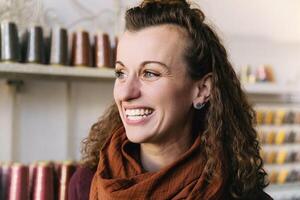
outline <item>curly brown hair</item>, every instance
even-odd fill
[[[176,25],[186,30],[189,36],[189,42],[186,51],[185,58],[188,64],[188,72],[192,79],[198,80],[208,73],[212,73],[212,88],[209,102],[204,108],[196,113],[193,126],[201,135],[207,161],[207,166],[204,171],[208,176],[208,181],[217,178],[222,178],[225,169],[228,176],[227,186],[230,192],[231,198],[245,199],[251,198],[251,194],[263,189],[267,186],[266,179],[266,173],[263,168],[263,162],[259,152],[260,147],[257,137],[257,133],[254,127],[254,121],[255,112],[249,104],[234,70],[228,59],[227,53],[219,38],[213,29],[205,21],[205,14],[198,8],[194,8],[184,0],[145,0],[138,6],[127,10],[125,18],[127,31],[138,31],[147,27],[168,24]],[[113,130],[122,126],[117,107],[114,103],[106,112],[106,113],[97,123],[92,126],[89,136],[83,142],[83,156],[82,161],[84,165],[93,168],[97,166],[99,158],[99,152],[107,137],[111,134]],[[204,131],[199,129],[204,127]]]

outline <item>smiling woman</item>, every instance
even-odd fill
[[[181,149],[186,150],[190,145],[191,128],[193,113],[193,101],[200,101],[200,91],[201,87],[198,83],[204,83],[192,80],[189,76],[187,70],[187,65],[184,58],[184,51],[188,38],[183,38],[182,34],[183,30],[174,25],[159,25],[151,27],[145,28],[137,32],[126,31],[121,39],[119,43],[116,70],[117,78],[115,82],[114,95],[127,136],[130,141],[141,144],[141,151],[146,155],[142,157],[142,161],[149,155],[144,151],[146,146],[151,145],[153,150],[160,154],[167,153],[166,158],[163,163],[152,163],[157,165],[156,170],[165,165],[170,163],[181,154],[176,155],[175,151],[165,151],[164,148]],[[143,113],[146,109],[149,111],[147,115]],[[156,159],[151,162],[157,162]],[[177,48],[176,52],[172,51]],[[206,92],[209,92],[207,87]],[[177,142],[182,140],[182,143]]]
[[[161,1],[142,1],[139,6],[129,9],[126,14],[126,29],[121,38],[117,49],[116,76],[114,91],[115,102],[101,119],[93,126],[89,135],[84,141],[82,166],[72,178],[69,190],[71,199],[200,199],[208,200],[229,199],[272,199],[262,191],[266,185],[266,174],[262,167],[263,163],[259,153],[259,145],[253,125],[254,112],[247,101],[234,71],[228,60],[226,51],[214,31],[206,24],[204,15],[200,9],[192,8],[185,0]]]

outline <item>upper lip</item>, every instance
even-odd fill
[[[127,106],[123,106],[123,108],[124,110],[129,109],[143,109],[141,108],[154,109],[148,106],[142,105],[129,105]]]

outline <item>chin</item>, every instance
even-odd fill
[[[135,143],[144,143],[148,141],[149,141],[149,138],[151,138],[143,133],[140,132],[142,131],[133,131],[127,130],[125,127],[126,133],[126,135],[129,141]]]

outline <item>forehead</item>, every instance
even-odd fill
[[[158,61],[165,62],[165,64],[171,64],[171,62],[177,59],[183,59],[184,52],[187,45],[188,39],[187,32],[182,28],[178,26],[174,25],[160,25],[158,26],[149,27],[138,31],[133,32],[129,31],[125,31],[120,40],[118,47],[117,59],[123,62],[142,62],[146,60],[153,60]]]

